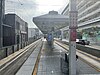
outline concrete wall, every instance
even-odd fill
[[[30,38],[29,40],[23,43],[10,46],[5,46],[7,47],[0,48],[0,60],[6,57],[15,52],[19,50],[32,43],[37,40],[39,39]]]
[[[19,44],[15,45],[3,47],[1,50],[0,48],[0,59],[4,58],[17,51],[20,50],[20,49],[25,47],[25,44]],[[22,46],[22,47],[21,48],[21,46]]]
[[[2,48],[1,50],[0,48],[0,59],[5,58],[7,56],[6,52],[6,48]]]

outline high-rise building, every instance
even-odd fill
[[[82,39],[87,39],[91,41],[92,39],[92,43],[93,42],[97,43],[100,42],[100,0],[77,0],[77,4],[78,16],[78,27],[77,31],[81,33],[82,33]],[[64,10],[63,10],[62,14],[67,15],[69,15],[69,6],[68,4]]]

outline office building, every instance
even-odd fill
[[[37,28],[29,28],[28,31],[28,38],[34,38],[35,39],[39,37],[39,29]]]

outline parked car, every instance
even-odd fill
[[[90,44],[90,41],[85,40],[81,39],[76,39],[76,42],[77,44],[88,45]]]
[[[85,45],[89,45],[90,43],[90,41],[84,40],[85,41]]]

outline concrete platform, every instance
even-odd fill
[[[50,50],[52,49],[47,45],[47,42],[45,42],[45,45],[41,53],[41,56],[38,68],[38,72],[37,75],[63,75],[65,74],[61,73],[60,68],[60,50],[62,49],[57,50],[57,49]]]
[[[48,46],[46,40],[45,42],[45,46],[43,50],[42,50],[40,62],[39,63],[37,75],[67,75],[61,72],[61,66],[60,68],[61,64],[60,66],[61,62],[60,63],[61,52],[62,52],[66,51],[65,50],[57,45],[58,44],[54,44],[54,49],[52,49]],[[91,67],[86,63],[79,59],[78,58],[77,65],[77,75],[99,75],[100,73],[100,72],[96,71],[95,69]]]
[[[86,45],[84,46],[88,47],[100,50],[100,46],[96,45]]]

